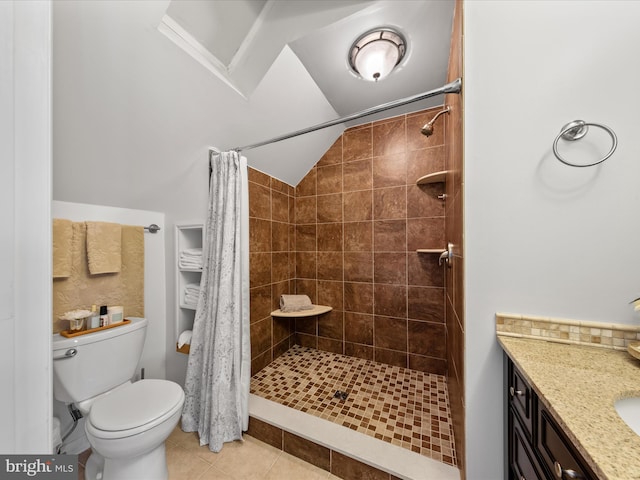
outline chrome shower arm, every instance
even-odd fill
[[[445,113],[449,113],[451,109],[451,107],[450,106],[446,106],[446,107],[435,115],[430,122],[427,122],[432,125],[436,120],[438,117]]]

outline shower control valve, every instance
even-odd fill
[[[449,241],[447,248],[447,250],[442,252],[439,257],[438,264],[442,266],[443,262],[450,268],[452,267],[453,253],[453,244]]]

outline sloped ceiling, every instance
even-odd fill
[[[267,0],[229,0],[213,1],[191,0],[172,0],[166,13],[196,39],[224,65],[230,65],[234,57],[258,20]]]
[[[106,1],[58,0],[53,4],[54,199],[157,210],[149,199],[158,188],[166,188],[187,173],[185,161],[205,152],[209,145],[224,149],[244,146],[343,116],[369,107],[436,88],[445,83],[453,0],[404,1],[236,0],[231,1],[151,0],[119,2]],[[339,126],[244,152],[251,166],[295,186],[346,127]],[[408,57],[397,71],[378,83],[363,82],[349,70],[346,57],[349,46],[362,32],[379,25],[394,26],[406,35],[409,45]],[[220,61],[226,80],[205,67],[159,31],[165,17],[170,17]],[[443,103],[439,97],[383,114],[389,116]],[[111,195],[105,193],[88,179],[98,178],[111,185]]]

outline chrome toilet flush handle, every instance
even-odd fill
[[[56,357],[53,358],[53,360],[62,360],[71,358],[75,357],[78,353],[77,349],[73,348],[71,348],[66,351],[63,355]]]

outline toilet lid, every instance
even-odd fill
[[[94,403],[90,411],[89,418],[92,425],[98,429],[106,431],[119,431],[132,429],[146,424],[155,420],[170,411],[184,399],[183,389],[177,384],[170,381],[149,379],[139,381],[105,396]]]

